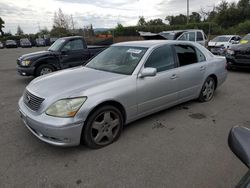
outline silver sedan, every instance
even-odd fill
[[[36,78],[28,85],[19,101],[19,110],[23,121],[27,128],[39,139],[50,144],[61,146],[70,146],[77,145],[83,142],[90,148],[99,148],[110,144],[118,139],[122,131],[123,125],[131,122],[148,115],[187,101],[194,99],[198,99],[203,102],[210,101],[213,97],[215,91],[226,79],[227,75],[225,58],[215,56],[206,49],[200,45],[192,42],[174,41],[161,41],[143,41],[127,42],[115,44],[105,50],[94,58],[85,66],[61,71]]]

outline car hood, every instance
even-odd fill
[[[223,46],[229,45],[228,44],[228,42],[211,42],[211,40],[208,44],[208,46],[216,46],[216,47],[224,45]]]
[[[18,59],[21,60],[28,60],[39,57],[39,58],[45,56],[47,56],[53,54],[53,52],[47,51],[37,51],[39,52],[28,53],[30,54],[25,54],[19,57]]]
[[[245,50],[249,48],[250,48],[250,44],[237,44],[239,45],[232,46],[230,49],[237,51]]]
[[[82,93],[88,89],[112,82],[129,76],[125,75],[96,70],[85,67],[77,67],[79,68],[74,68],[60,71],[39,77],[32,81],[27,87],[30,92],[40,97],[45,98],[65,98],[78,96],[81,92]]]

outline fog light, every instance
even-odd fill
[[[27,74],[23,72],[21,74],[24,76]]]

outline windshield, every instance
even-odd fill
[[[60,51],[58,50],[62,47],[60,46],[66,41],[63,39],[60,39],[56,40],[48,50],[51,51]]]
[[[246,35],[246,36],[241,39],[243,40],[250,40],[250,34]]]
[[[231,37],[223,36],[219,36],[217,37],[216,37],[212,40],[210,41],[215,42],[228,42],[229,41]]]
[[[95,69],[104,71],[117,73],[122,74],[131,75],[139,62],[147,50],[147,48],[139,47],[119,46],[111,46],[98,55],[89,62],[86,66],[87,67]]]

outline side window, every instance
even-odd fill
[[[202,33],[198,31],[197,34],[196,41],[203,41],[204,39],[203,38],[203,34]]]
[[[151,53],[144,66],[145,67],[152,67],[157,69],[157,72],[159,72],[167,70],[174,68],[175,68],[174,56],[173,55],[171,46],[167,45],[163,46],[162,46],[156,49]]]
[[[197,48],[196,49],[196,50],[198,62],[202,62],[206,61],[206,58],[204,54]]]
[[[195,63],[199,62],[197,57],[195,48],[191,46],[187,45],[175,45],[174,47],[179,61],[179,65],[182,66],[189,65]]]
[[[187,41],[188,39],[188,33],[185,33],[181,35],[179,39],[178,37],[178,40]]]
[[[83,44],[81,39],[75,39],[77,40],[72,40],[67,42],[63,48],[63,50],[72,51],[76,50],[80,50],[84,49]]]
[[[195,41],[195,32],[189,32],[189,41]]]

